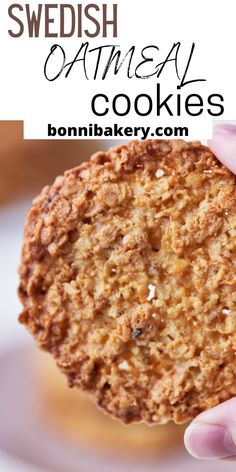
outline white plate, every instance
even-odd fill
[[[38,417],[37,412],[33,382],[32,367],[31,361],[35,354],[33,346],[24,346],[10,349],[0,355],[0,377],[1,381],[0,398],[0,472],[40,472],[44,471],[59,472],[122,472],[181,472],[226,472],[235,471],[235,464],[231,462],[199,461],[191,458],[186,454],[181,454],[164,459],[158,459],[150,461],[144,460],[132,461],[93,453],[92,443],[90,450],[77,447],[65,442],[54,434]]]

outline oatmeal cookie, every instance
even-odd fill
[[[52,353],[59,367],[66,375],[70,385],[88,391],[101,408],[126,423],[143,420],[148,423],[186,422],[201,412],[236,394],[236,179],[214,156],[209,149],[197,142],[149,140],[131,142],[127,145],[95,154],[89,162],[68,171],[51,186],[47,186],[35,200],[26,221],[20,273],[20,297],[24,307],[20,320],[31,331],[40,347]]]

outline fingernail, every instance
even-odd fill
[[[232,441],[230,434],[226,428],[222,426],[218,425],[201,423],[193,423],[186,429],[184,440],[186,448],[191,455],[197,458],[204,459],[217,458],[221,458],[233,456],[236,452],[236,448]]]
[[[231,124],[227,123],[222,123],[214,126],[214,133],[226,135],[236,135],[236,125]]]

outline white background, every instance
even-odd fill
[[[13,39],[8,34],[8,29],[17,29],[17,25],[8,17],[8,6],[13,2],[5,0],[0,3],[0,54],[1,62],[0,87],[0,119],[24,119],[25,138],[47,138],[47,124],[51,123],[55,126],[85,126],[93,122],[106,126],[117,123],[123,126],[189,126],[192,139],[196,134],[200,140],[211,136],[212,117],[205,113],[199,117],[190,118],[185,114],[180,118],[169,117],[164,111],[160,119],[153,114],[148,117],[141,118],[132,113],[125,117],[117,117],[111,112],[104,118],[96,118],[90,110],[91,97],[96,93],[105,93],[111,98],[117,93],[127,93],[131,98],[140,93],[149,93],[155,102],[156,79],[127,79],[122,75],[104,80],[86,81],[81,72],[81,65],[76,66],[66,80],[63,74],[56,82],[49,82],[45,79],[43,71],[45,61],[53,44],[57,43],[64,47],[68,61],[72,61],[82,42],[88,39],[75,37],[69,39],[51,38],[44,39],[44,25],[42,20],[39,38],[28,38],[26,29],[22,38]],[[207,82],[197,83],[184,87],[181,94],[199,93],[204,99],[211,93],[221,93],[224,97],[225,113],[220,119],[235,119],[236,102],[235,85],[236,74],[235,61],[235,27],[236,7],[235,0],[217,1],[162,0],[128,1],[118,0],[118,38],[98,38],[89,40],[91,48],[107,43],[120,45],[124,54],[134,44],[137,48],[137,60],[141,48],[149,44],[156,44],[160,49],[160,61],[164,60],[174,42],[181,41],[179,60],[180,74],[183,73],[192,43],[197,43],[189,71],[189,78],[206,78]],[[176,88],[178,84],[173,63],[169,63],[160,78],[163,96],[177,92]],[[53,10],[52,15],[56,21],[51,27],[52,32],[58,31],[59,16]],[[35,0],[30,0],[31,9],[36,8],[39,3]],[[24,10],[18,16],[27,24]],[[59,3],[54,0],[41,3]],[[63,3],[70,3],[70,0],[64,0]]]

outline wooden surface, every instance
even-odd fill
[[[93,140],[23,140],[23,122],[15,121],[0,121],[0,204],[25,196],[33,196],[37,194],[43,186],[53,181],[56,176],[62,173],[66,169],[73,167],[88,159],[92,153],[111,146],[111,141]]]

